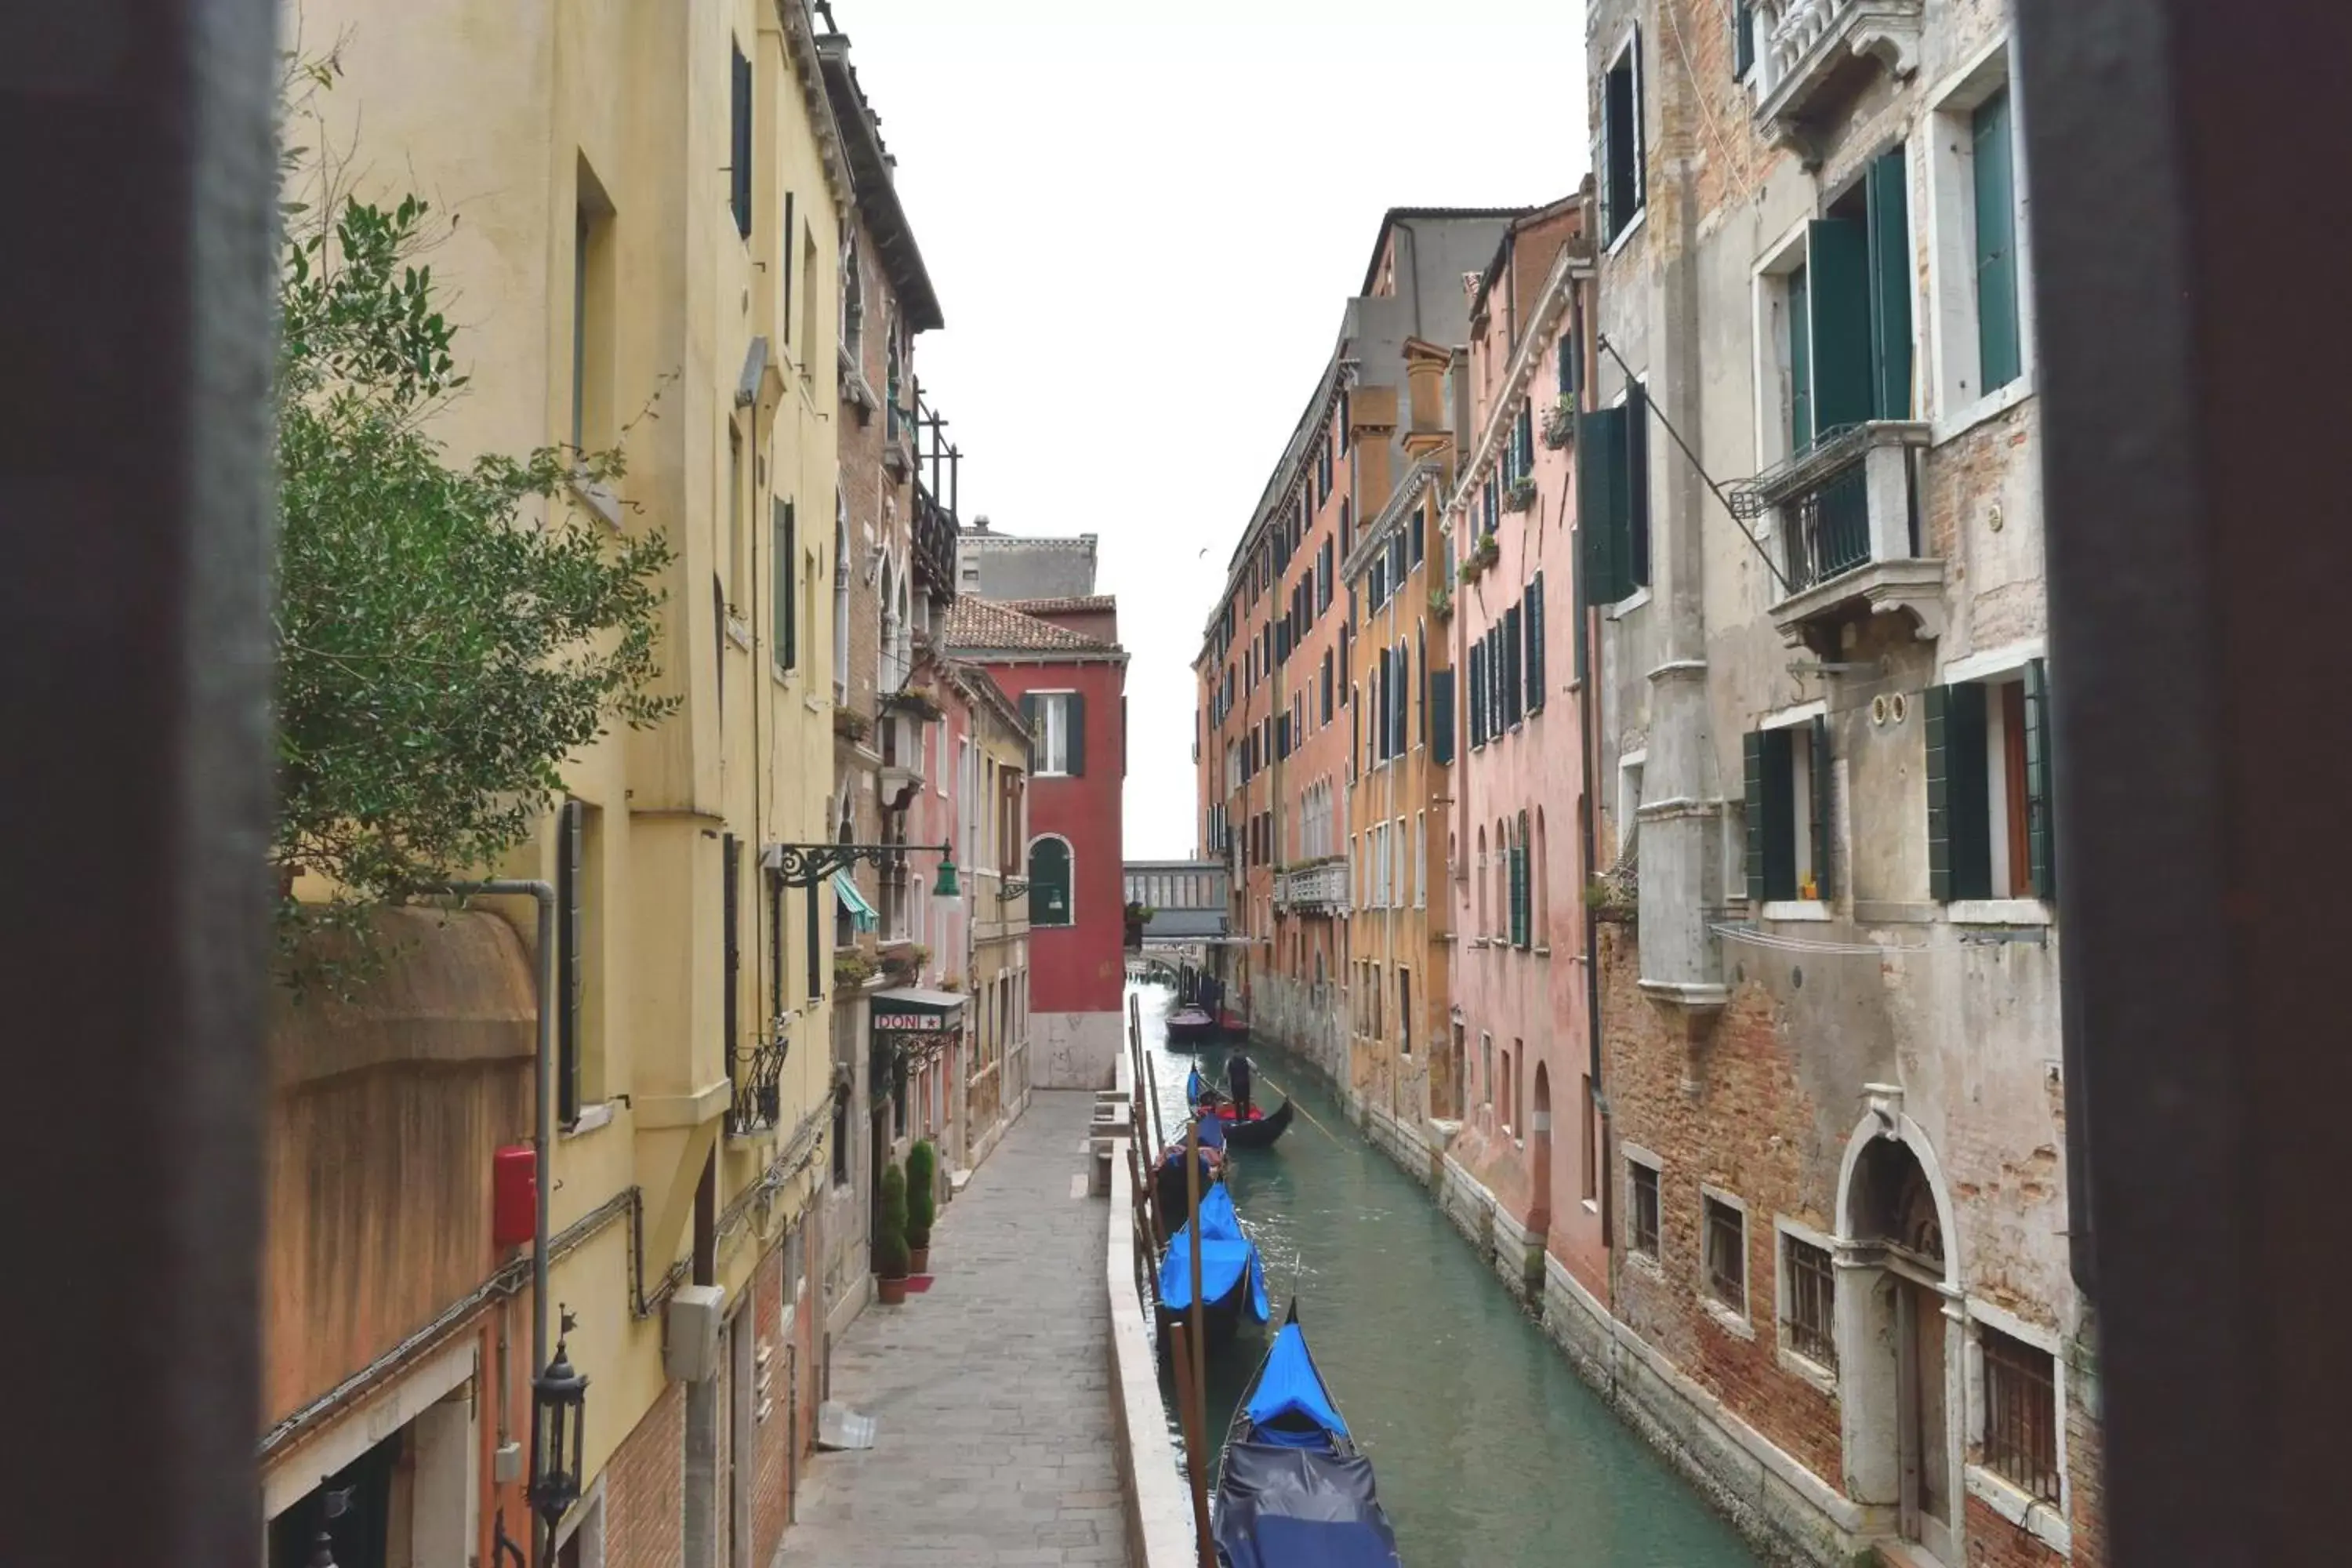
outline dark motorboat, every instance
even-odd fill
[[[1263,1265],[1255,1244],[1244,1236],[1227,1189],[1221,1184],[1204,1191],[1201,1197],[1200,1227],[1201,1287],[1203,1327],[1213,1337],[1229,1336],[1244,1318],[1262,1325],[1270,1320],[1270,1303],[1265,1289]],[[1192,1226],[1177,1228],[1162,1256],[1158,1279],[1159,1316],[1163,1330],[1171,1321],[1188,1321],[1192,1303],[1191,1270],[1193,1239]]]
[[[1186,1005],[1171,1014],[1167,1019],[1165,1028],[1166,1042],[1171,1049],[1194,1050],[1214,1039],[1219,1032],[1216,1020],[1208,1011],[1197,1005]]]
[[[1242,1403],[1228,1437],[1212,1510],[1213,1539],[1224,1568],[1400,1568],[1393,1529],[1377,1499],[1371,1465],[1358,1451],[1306,1345],[1294,1300]]]

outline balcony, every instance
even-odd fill
[[[1758,59],[1756,79],[1758,125],[1773,140],[1806,150],[1808,126],[1827,118],[1874,68],[1882,67],[1898,78],[1907,79],[1918,67],[1924,0],[1764,0],[1754,6]]]
[[[914,553],[917,584],[940,601],[952,598],[956,592],[956,568],[961,526],[951,508],[940,503],[928,487],[918,481],[913,521]]]
[[[1335,915],[1347,913],[1349,902],[1349,868],[1344,857],[1333,857],[1308,864],[1285,868],[1276,873],[1275,895],[1277,909],[1311,915]]]
[[[774,1019],[767,1040],[759,1046],[735,1051],[729,1068],[732,1093],[726,1130],[731,1137],[744,1137],[775,1129],[781,1115],[781,1071],[790,1047],[790,1018]]]
[[[1750,508],[1775,511],[1786,595],[1770,608],[1774,623],[1787,642],[1832,658],[1839,648],[1842,626],[1882,615],[1905,614],[1916,638],[1939,637],[1944,625],[1944,563],[1921,556],[1917,491],[1918,453],[1929,438],[1927,426],[1908,421],[1877,421],[1834,429],[1801,454],[1740,488]]]

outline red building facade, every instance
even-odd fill
[[[1032,731],[1026,877],[1028,882],[1031,1084],[1037,1088],[1097,1088],[1108,1084],[1121,1041],[1124,975],[1123,790],[1126,767],[1125,651],[1118,645],[1116,603],[1109,595],[995,603],[967,595],[957,598],[947,618],[944,639],[952,656],[982,667],[1020,706]]]

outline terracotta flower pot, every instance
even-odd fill
[[[929,1271],[928,1263],[929,1247],[909,1247],[909,1266],[911,1274],[925,1274]]]
[[[907,1296],[907,1280],[903,1278],[894,1279],[877,1276],[877,1288],[880,1303],[887,1306],[896,1306],[903,1304]]]

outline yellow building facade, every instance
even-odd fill
[[[562,1032],[548,1311],[569,1310],[569,1358],[586,1376],[583,1500],[555,1530],[559,1552],[610,1563],[767,1562],[782,1534],[823,1389],[825,1305],[812,1278],[811,1195],[825,1174],[835,1087],[828,1055],[831,963],[812,961],[833,905],[782,880],[780,846],[829,838],[839,261],[849,189],[803,0],[585,0],[531,7],[503,0],[419,0],[393,13],[358,0],[304,0],[286,26],[297,50],[335,48],[344,74],[318,107],[342,180],[363,199],[423,195],[448,226],[428,258],[444,287],[472,384],[438,421],[452,461],[562,443],[624,453],[626,472],[608,486],[581,485],[564,504],[595,528],[669,538],[659,685],[680,707],[655,727],[609,735],[564,769],[569,800],[500,873],[556,883],[577,945]],[[532,1304],[524,1289],[467,1359],[443,1358],[431,1408],[467,1402],[467,1435],[434,1498],[463,1498],[476,1558],[488,1563],[499,1531],[535,1552],[526,1501]],[[263,1449],[271,1507],[292,1507],[351,1446],[319,1436]],[[423,1508],[414,1447],[385,1461],[411,1507]],[[395,1408],[404,1366],[391,1363],[363,1396],[376,1411]],[[535,910],[519,900],[498,910],[531,947]],[[509,1145],[530,1142],[529,1120],[489,1131]]]

